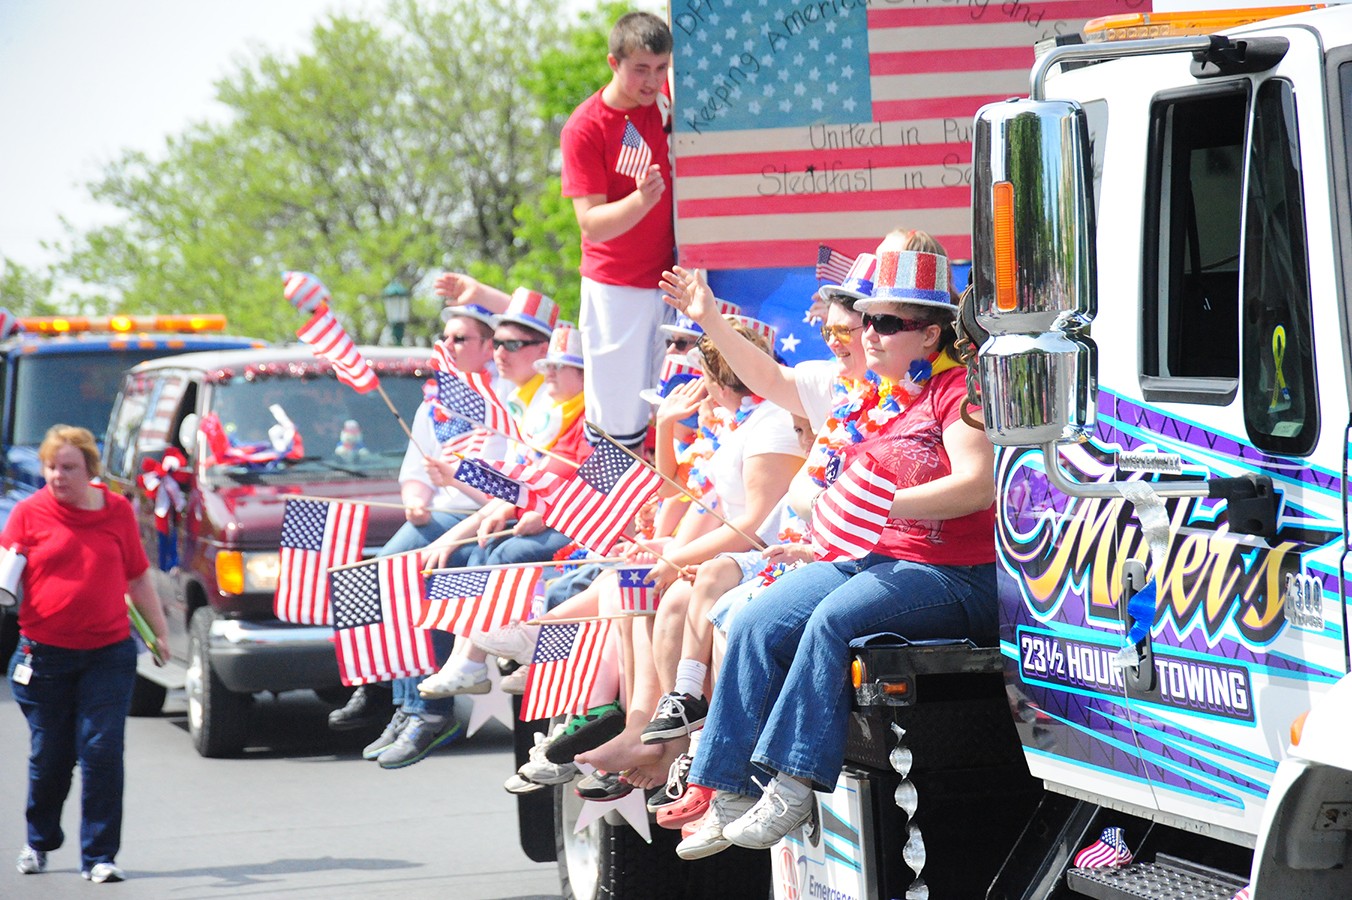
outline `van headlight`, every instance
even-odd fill
[[[273,551],[256,552],[220,551],[216,558],[216,570],[218,587],[222,592],[232,594],[255,593],[273,593],[276,589],[280,567],[280,553]]]

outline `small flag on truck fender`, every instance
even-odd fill
[[[1073,864],[1075,868],[1114,868],[1128,865],[1134,857],[1126,845],[1124,832],[1121,827],[1114,826],[1104,829],[1098,840],[1083,849],[1075,856]]]

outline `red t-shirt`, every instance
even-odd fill
[[[77,509],[59,503],[46,487],[16,505],[0,535],[0,546],[22,548],[28,558],[22,577],[24,595],[19,614],[21,634],[37,643],[70,649],[97,649],[128,638],[130,631],[125,598],[129,582],[144,573],[149,567],[130,502],[101,485],[92,486],[105,496],[102,510]]]
[[[652,163],[659,166],[666,186],[659,202],[630,230],[608,241],[594,242],[582,237],[581,275],[603,284],[656,289],[663,271],[674,264],[673,183],[668,140],[662,114],[657,103],[626,110],[615,109],[604,103],[599,90],[576,108],[561,131],[562,194],[569,198],[603,194],[607,203],[621,199],[635,190],[635,179],[615,172],[627,116],[652,151]]]
[[[885,425],[876,437],[844,449],[842,456],[842,470],[863,452],[871,453],[896,480],[899,488],[925,483],[951,473],[950,462],[943,445],[943,431],[960,418],[961,407],[966,398],[965,369],[956,366],[932,378],[921,394],[905,409]],[[944,520],[888,519],[876,551],[892,558],[937,565],[977,565],[995,561],[994,530],[994,504],[987,509],[961,517]]]

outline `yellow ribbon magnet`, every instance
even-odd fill
[[[1274,413],[1289,409],[1291,405],[1291,395],[1285,379],[1283,370],[1284,354],[1286,343],[1286,335],[1284,326],[1278,325],[1273,329],[1272,347],[1275,378],[1268,412]]]

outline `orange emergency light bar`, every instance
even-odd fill
[[[1162,13],[1148,13],[1113,15],[1088,20],[1081,31],[1086,42],[1105,42],[1167,37],[1214,34],[1247,24],[1324,8],[1324,4]]]
[[[20,319],[23,330],[34,333],[54,335],[79,333],[83,332],[94,333],[171,332],[179,333],[224,331],[226,327],[226,316],[217,314],[194,315],[113,316],[105,317],[25,317]]]

